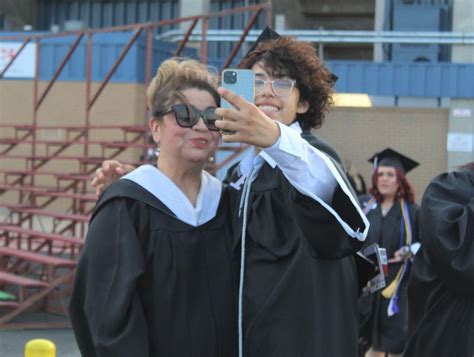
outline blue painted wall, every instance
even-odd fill
[[[335,87],[338,92],[357,93],[366,93],[370,95],[391,96],[439,97],[474,98],[474,64],[442,63],[392,63],[384,62],[380,63],[370,62],[342,61],[328,61],[327,65],[339,78]]]
[[[93,81],[99,81],[103,80],[122,51],[132,36],[131,32],[124,33],[98,33],[93,36],[92,63],[92,69],[91,76]],[[144,82],[145,77],[146,37],[143,32],[131,47],[111,79],[112,82]],[[41,39],[40,64],[40,80],[50,80],[69,50],[72,43],[76,40],[76,36]],[[86,77],[86,48],[87,36],[84,36],[65,67],[58,79],[66,81],[83,81]],[[178,44],[154,40],[153,44],[152,67],[152,74],[163,60],[172,56]],[[182,56],[197,58],[196,49],[186,48],[182,52]],[[5,36],[26,35],[23,33],[1,33],[0,37]]]
[[[92,81],[99,81],[104,78],[126,45],[132,34],[96,34],[93,38],[92,63]],[[143,82],[145,77],[145,60],[146,56],[145,47],[146,35],[141,35],[130,49],[115,73],[111,79],[114,82]],[[52,77],[56,68],[69,49],[70,41],[62,37],[61,39],[51,39],[42,46],[40,68],[40,79],[46,80]],[[85,80],[86,39],[84,37],[60,77],[59,80]],[[154,41],[152,74],[162,61],[171,56],[176,48],[176,44],[159,41]],[[191,57],[196,57],[196,51],[192,49],[187,49],[181,54]]]
[[[37,0],[38,18],[37,28],[44,30],[50,30],[51,25],[58,25],[62,31],[66,21],[71,20],[82,21],[86,28],[99,28],[150,22],[157,22],[164,19],[178,18],[179,6],[179,0],[116,0],[112,1],[92,0]],[[167,26],[159,29],[159,32],[169,30],[173,26]]]

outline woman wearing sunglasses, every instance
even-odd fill
[[[216,89],[217,77],[209,74],[206,67],[194,61],[172,59],[163,62],[146,93],[151,114],[149,125],[155,142],[159,143],[160,151],[156,165],[144,165],[110,185],[99,200],[92,216],[85,244],[79,262],[70,305],[70,315],[75,335],[82,355],[87,357],[100,356],[169,356],[234,356],[236,351],[235,326],[235,307],[229,246],[231,238],[227,222],[228,210],[221,183],[202,169],[217,147],[220,135],[214,124],[215,111],[220,99]]]

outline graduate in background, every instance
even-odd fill
[[[420,225],[423,246],[421,252],[414,259],[408,290],[410,311],[409,322],[409,338],[404,357],[432,356],[474,357],[474,162],[472,162],[453,172],[440,174],[432,180],[425,191],[421,204]]]
[[[347,158],[344,158],[344,164],[346,172],[347,177],[349,181],[357,196],[363,196],[367,194],[367,190],[365,181],[363,176],[358,172],[357,168],[353,165],[351,160]]]
[[[151,114],[149,125],[155,142],[160,144],[160,153],[154,165],[144,165],[110,185],[100,198],[94,210],[83,250],[79,262],[69,309],[76,340],[83,356],[90,357],[208,356],[213,357],[234,356],[236,351],[235,305],[229,245],[231,238],[228,222],[229,213],[221,182],[202,169],[217,147],[220,135],[214,124],[215,110],[221,100],[216,90],[217,77],[209,74],[206,67],[193,60],[170,59],[162,63],[147,91],[148,106]]]
[[[361,205],[369,220],[370,227],[365,246],[375,243],[386,250],[389,265],[388,274],[386,278],[386,288],[375,294],[361,299],[361,309],[368,309],[367,315],[364,317],[360,335],[372,348],[366,356],[400,355],[405,345],[408,323],[408,310],[407,285],[411,262],[410,258],[414,255],[419,247],[418,238],[418,220],[419,208],[415,201],[413,189],[406,177],[406,173],[416,167],[418,163],[388,147],[368,160],[375,166],[372,177],[372,186],[369,190],[369,195],[361,198]]]

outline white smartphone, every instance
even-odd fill
[[[254,104],[254,96],[255,98],[254,89],[255,75],[253,71],[248,69],[226,69],[222,72],[221,79],[222,77],[221,86],[232,91],[246,100]],[[232,104],[223,99],[221,101],[221,108],[233,108]],[[231,131],[221,131],[223,134],[230,135],[235,133]]]

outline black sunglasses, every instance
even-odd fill
[[[171,109],[165,112],[160,113],[156,113],[157,116],[162,116],[172,112],[175,114],[176,121],[179,126],[186,128],[190,128],[194,126],[198,123],[199,119],[202,118],[207,128],[212,131],[219,131],[219,128],[215,127],[215,122],[218,118],[215,112],[216,108],[214,107],[209,107],[203,110],[202,111],[191,105],[181,104],[177,104],[172,106],[171,105]]]

